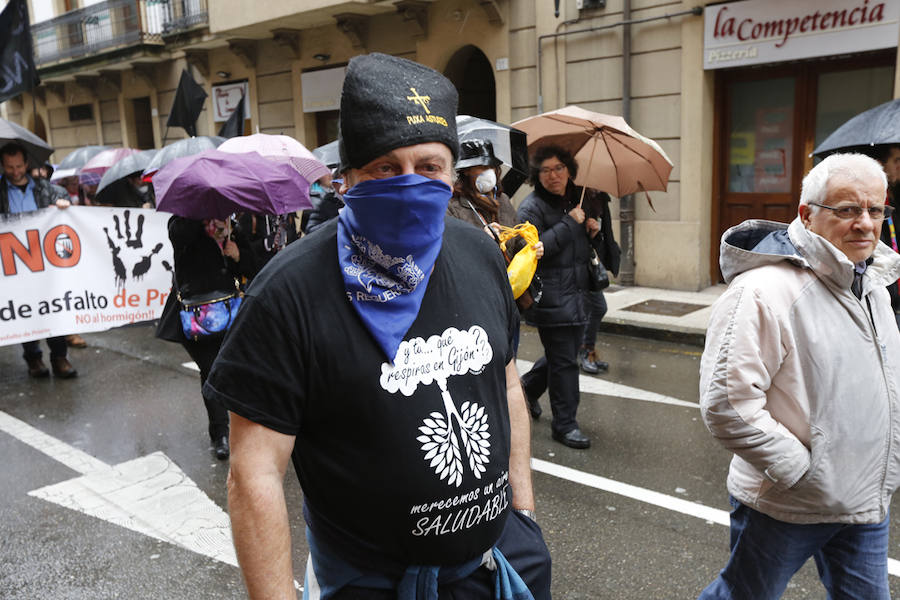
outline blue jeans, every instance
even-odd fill
[[[796,524],[781,522],[746,506],[730,497],[733,508],[731,515],[731,557],[717,578],[700,594],[699,599],[767,600],[781,597],[790,579],[811,556],[815,559],[819,576],[827,591],[829,599],[889,600],[887,557],[889,530],[889,515],[880,523],[859,525],[835,523],[811,524]]]

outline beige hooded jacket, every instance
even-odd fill
[[[861,301],[850,290],[855,267],[845,255],[822,237],[805,229],[799,218],[789,225],[752,219],[728,230],[722,237],[720,263],[729,288],[713,307],[701,364],[700,401],[703,419],[711,433],[734,455],[727,480],[728,492],[742,503],[779,520],[797,523],[841,522],[870,524],[885,519],[892,492],[900,485],[900,336],[885,285],[900,276],[900,256],[880,242],[864,275]]]

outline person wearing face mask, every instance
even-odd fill
[[[456,165],[458,176],[454,188],[454,193],[448,205],[447,214],[481,228],[486,224],[495,223],[510,227],[517,223],[515,210],[507,196],[498,190],[498,181],[500,162],[494,155],[492,145],[489,141],[479,140],[468,140],[460,143],[460,157]]]
[[[347,68],[341,99],[340,148],[344,210],[334,219],[279,253],[255,279],[204,388],[232,412],[232,454],[229,477],[229,511],[238,559],[251,598],[294,597],[290,532],[282,484],[288,461],[292,459],[303,490],[308,548],[304,599],[491,598],[549,599],[551,561],[535,518],[530,472],[530,424],[512,352],[518,315],[498,245],[481,231],[446,216],[458,146],[455,123],[457,92],[446,77],[418,63],[377,53],[353,58]]]
[[[173,288],[166,301],[156,332],[156,337],[181,344],[200,370],[202,388],[223,341],[217,337],[201,337],[195,340],[187,339],[182,328],[180,314],[181,304],[178,300],[178,292],[184,297],[195,297],[207,292],[232,290],[242,278],[251,279],[258,271],[253,253],[245,237],[240,231],[232,230],[230,222],[216,219],[197,220],[172,215],[168,223],[168,231],[174,254]],[[215,457],[222,460],[229,458],[229,428],[228,413],[219,401],[204,393],[203,398],[208,418],[208,431]]]

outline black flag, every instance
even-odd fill
[[[231,115],[218,132],[218,136],[228,138],[242,136],[244,133],[244,125],[245,121],[244,116],[245,111],[244,106],[245,96],[242,95],[241,99]]]
[[[40,82],[34,62],[31,33],[26,0],[11,0],[0,14],[0,103],[36,87]]]
[[[183,70],[166,126],[180,126],[191,136],[197,136],[196,123],[207,95],[203,87],[196,83],[187,70]]]

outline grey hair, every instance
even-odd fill
[[[874,159],[858,153],[839,153],[830,155],[808,172],[803,179],[799,204],[802,206],[811,203],[823,204],[827,193],[828,182],[835,177],[843,177],[851,181],[861,181],[873,179],[879,179],[886,195],[887,187],[887,178],[882,166]],[[819,207],[813,206],[811,210],[816,211]]]

